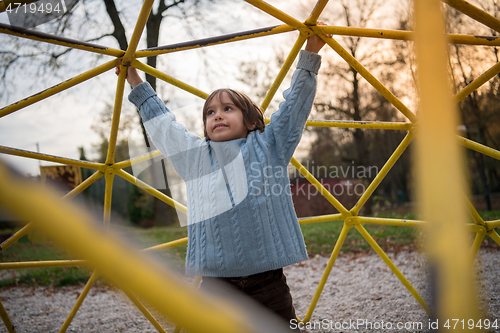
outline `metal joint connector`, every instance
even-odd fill
[[[345,219],[345,223],[352,226],[355,225],[359,224],[359,221],[357,216],[350,216]]]

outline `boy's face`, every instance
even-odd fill
[[[234,140],[247,137],[249,131],[244,124],[243,111],[236,106],[225,92],[223,92],[212,99],[208,105],[206,119],[206,131],[211,140],[218,142]]]

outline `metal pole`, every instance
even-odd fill
[[[41,153],[34,152],[20,149],[3,146],[0,145],[0,153],[40,160],[58,163],[70,165],[83,167],[88,169],[101,170],[105,165],[101,163],[92,162],[73,159],[62,157]]]
[[[291,160],[291,164],[317,189],[344,217],[351,216],[351,213],[327,190],[325,188],[312,174],[293,157]]]
[[[466,1],[462,0],[443,0],[443,2],[467,15],[477,21],[485,25],[498,32],[500,32],[500,20]]]
[[[27,98],[14,103],[1,109],[0,110],[0,118],[28,106],[54,95],[62,91],[88,80],[105,72],[116,67],[117,63],[116,59],[108,62],[104,64],[94,68],[88,71],[63,82]]]
[[[143,190],[149,193],[173,207],[179,211],[187,214],[187,209],[185,206],[169,197],[164,194],[156,189],[136,178],[124,171],[120,169],[115,171],[117,175],[123,178],[133,184],[140,187]]]
[[[375,251],[382,259],[398,278],[408,290],[415,298],[425,311],[431,316],[433,315],[433,312],[422,297],[420,295],[406,278],[401,272],[394,264],[387,255],[380,247],[376,242],[361,224],[355,224],[355,227]]]
[[[328,2],[328,0],[318,0],[312,12],[309,17],[308,17],[304,23],[307,25],[316,25],[316,22],[326,6]]]
[[[303,45],[307,38],[307,36],[300,34],[298,38],[283,65],[278,74],[261,105],[261,108],[264,113],[273,98],[282,82],[286,76],[290,69],[293,63],[300,51]]]
[[[308,30],[307,26],[303,23],[294,18],[269,4],[263,1],[259,0],[244,0],[248,3],[265,12],[283,22],[296,29],[301,30],[307,31]]]
[[[344,222],[344,224],[341,232],[333,250],[326,268],[319,283],[310,305],[306,314],[303,320],[305,322],[309,322],[311,318],[315,308],[318,302],[327,280],[329,276],[343,244],[346,238],[348,233],[352,226]]]
[[[6,328],[9,333],[15,333],[17,332],[14,325],[13,324],[0,299],[0,316],[2,319]]]
[[[296,30],[285,23],[284,25],[275,26],[246,31],[206,38],[185,42],[149,48],[144,50],[140,50],[135,53],[136,58],[147,57],[176,52],[223,44],[244,40],[284,33]]]
[[[107,47],[96,44],[84,42],[68,38],[32,30],[23,29],[12,26],[6,24],[0,23],[0,33],[6,34],[19,37],[47,43],[57,45],[78,49],[94,53],[112,56],[116,57],[120,57],[124,55],[126,51]]]
[[[359,211],[373,193],[378,186],[382,181],[393,166],[397,161],[414,138],[414,134],[412,132],[408,132],[404,139],[397,148],[371,183],[359,199],[355,206],[351,210],[351,214],[356,215],[360,212]]]
[[[186,91],[190,93],[203,99],[205,99],[210,95],[208,94],[172,77],[148,65],[142,63],[136,60],[134,60],[131,65],[136,68],[160,79],[166,82]]]
[[[386,122],[364,121],[335,120],[310,120],[306,122],[306,126],[317,127],[325,127],[348,128],[375,129],[396,130],[403,130],[410,131],[414,126],[410,123],[402,122]]]
[[[110,165],[114,164],[114,162],[118,132],[120,119],[122,103],[127,72],[127,68],[124,66],[120,66],[120,73],[118,77],[118,81],[116,90],[112,120],[110,135],[108,143],[108,149],[105,164]]]
[[[98,275],[95,269],[94,271],[84,288],[78,297],[76,302],[68,315],[59,331],[59,333],[64,333],[67,329],[71,323],[74,318],[74,317],[81,306],[91,288],[97,279]]]
[[[463,194],[465,190],[462,154],[455,137],[458,120],[454,106],[447,68],[448,63],[447,44],[440,0],[416,0],[414,3],[416,23],[416,57],[419,70],[418,79],[418,87],[420,94],[420,101],[417,155],[417,167],[418,199],[421,206],[422,218],[429,222],[427,247],[429,254],[430,265],[435,273],[435,291],[436,315],[440,322],[453,318],[466,319],[477,319],[472,279],[472,260],[466,227],[467,215],[463,201]]]

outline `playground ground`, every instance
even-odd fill
[[[377,255],[364,254],[343,254],[337,259],[311,321],[317,328],[304,329],[305,332],[428,332],[429,319],[426,313],[408,291]],[[18,332],[55,332],[59,330],[81,291],[83,286],[57,287],[11,287],[0,289],[0,298],[16,327]],[[90,292],[67,331],[72,332],[157,332],[154,328],[120,290],[97,283]],[[500,275],[497,270],[500,265],[500,253],[496,250],[481,249],[476,260],[478,303],[483,315],[500,326]],[[307,260],[288,267],[285,270],[299,317],[305,314],[328,261],[328,257],[316,256]],[[396,254],[390,254],[391,258],[429,305],[431,301],[425,257],[417,252],[400,252]],[[167,331],[172,332],[174,327],[166,320],[159,319]],[[348,329],[335,329],[340,325],[346,325],[353,322],[361,324],[355,329],[352,323]],[[388,323],[394,326],[393,330],[382,329],[380,325],[387,327]],[[394,329],[399,324],[408,329]],[[489,331],[500,332],[500,327]],[[371,329],[363,325],[373,325]]]

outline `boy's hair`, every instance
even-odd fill
[[[243,113],[243,121],[245,126],[249,131],[258,130],[263,133],[265,125],[263,113],[258,105],[255,104],[247,95],[228,88],[216,90],[210,94],[208,98],[207,98],[203,107],[203,116],[204,134],[206,138],[210,140],[206,128],[206,122],[209,103],[215,98],[221,98],[222,93],[226,93],[230,99]]]

